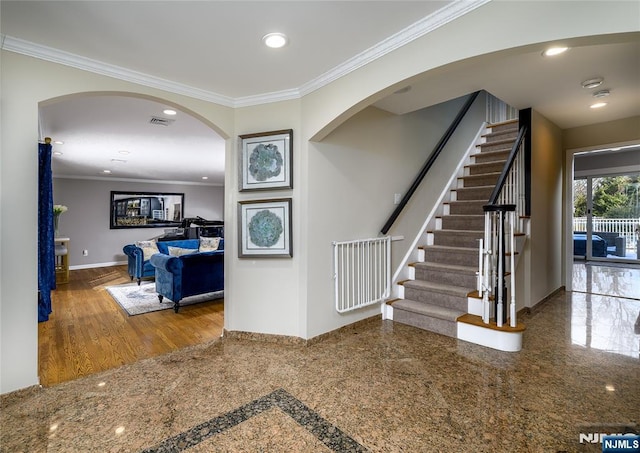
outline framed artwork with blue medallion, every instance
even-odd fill
[[[239,244],[239,258],[292,258],[292,219],[291,215],[292,199],[288,198],[278,199],[240,201],[238,206]]]
[[[240,175],[239,191],[283,189],[293,189],[292,172],[292,145],[293,131],[290,129],[277,131],[243,135],[239,135],[241,148]]]

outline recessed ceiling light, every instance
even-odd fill
[[[53,154],[55,156],[59,156],[63,155],[63,153],[59,151],[54,151]]]
[[[590,108],[595,109],[601,108],[607,105],[607,103],[605,102],[599,102],[591,105]]]
[[[127,150],[121,150],[117,152],[122,155],[127,155],[131,153]]]
[[[558,46],[556,47],[552,47],[546,50],[541,54],[546,57],[559,55],[565,52],[570,48],[566,47],[562,47]]]
[[[128,160],[120,159],[111,159],[111,162],[114,163],[126,163],[127,161]]]
[[[54,144],[61,145],[65,144],[64,143],[63,141],[54,141]]]
[[[102,171],[103,173],[108,174],[112,173],[111,170],[106,169]]]
[[[164,114],[172,116],[177,114],[177,111],[176,111],[172,109],[166,109],[162,111]]]
[[[582,87],[588,89],[596,88],[602,84],[604,80],[605,79],[601,77],[597,77],[595,78],[589,79],[582,82]]]
[[[289,39],[282,33],[270,33],[262,37],[262,39],[265,45],[271,48],[280,48],[286,45]]]
[[[605,89],[594,92],[592,95],[595,98],[600,98],[605,97],[610,95],[610,90],[606,89]]]
[[[209,178],[207,176],[203,176],[202,178],[203,180],[207,180]]]

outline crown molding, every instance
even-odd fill
[[[277,102],[297,99],[301,98],[300,89],[291,89],[289,90],[285,90],[257,95],[236,98],[234,104],[235,107],[246,107]]]
[[[1,36],[2,49],[110,77],[210,102],[229,107],[244,107],[298,99],[338,79],[431,32],[491,1],[492,0],[456,0],[352,58],[298,88],[237,98],[233,98],[132,70],[91,59],[5,35]]]
[[[5,35],[2,38],[2,49],[13,52],[55,63],[141,85],[150,87],[230,107],[234,107],[235,103],[233,98],[228,97],[211,92],[125,68],[80,56],[64,51]]]
[[[492,0],[457,0],[427,16],[345,62],[315,79],[303,85],[299,90],[302,97],[348,74],[369,63],[374,61],[395,50],[445,25],[487,3]]]

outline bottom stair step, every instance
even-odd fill
[[[457,329],[456,320],[465,313],[462,311],[408,299],[402,299],[393,302],[393,318],[394,322],[398,322],[455,338],[457,335]]]

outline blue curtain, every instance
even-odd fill
[[[51,290],[56,288],[55,273],[55,251],[53,217],[53,198],[51,160],[52,148],[51,144],[39,144],[39,181],[38,206],[38,322],[47,321],[52,310],[51,305]]]

